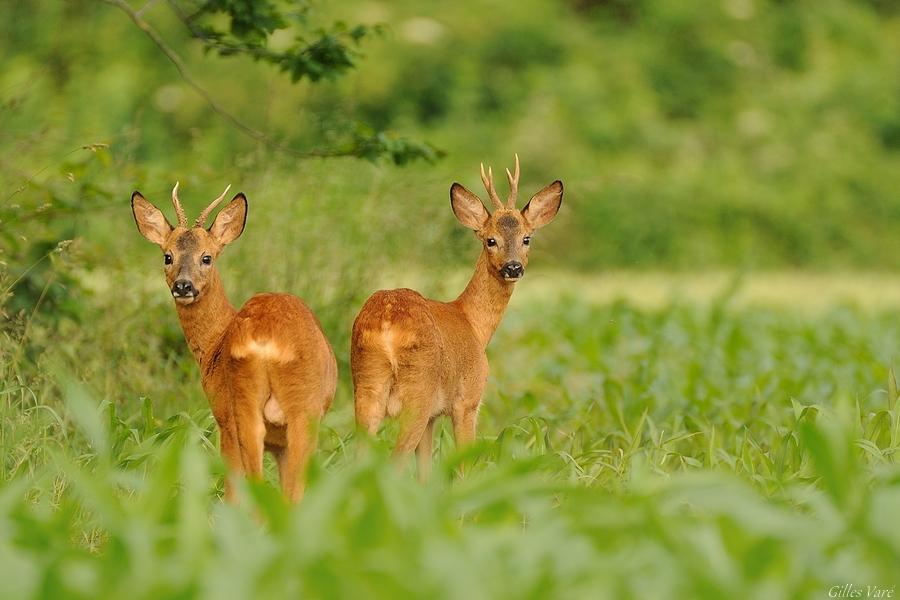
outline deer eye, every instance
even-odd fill
[[[213,258],[209,255],[204,255],[201,260],[203,264],[207,265],[211,264]]]
[[[525,236],[522,243],[526,246],[528,246],[530,243],[530,236]]]
[[[497,245],[497,243],[495,239],[493,238],[488,238],[486,242],[488,247],[493,247]]]
[[[173,258],[171,254],[165,254],[164,259],[164,264],[167,265],[171,265],[173,261]]]

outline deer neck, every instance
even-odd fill
[[[228,327],[237,313],[228,300],[218,272],[214,270],[209,282],[202,293],[195,302],[185,305],[176,304],[177,313],[188,345],[196,360],[202,367],[205,359],[209,358],[221,341]]]
[[[492,273],[486,250],[483,249],[477,261],[474,274],[464,290],[455,302],[470,323],[477,336],[482,347],[486,347],[503,317],[505,311],[514,288],[514,283],[503,281]]]

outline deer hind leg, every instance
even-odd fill
[[[460,407],[460,409],[453,411],[451,415],[455,442],[458,449],[463,448],[469,445],[475,440],[478,409],[477,403],[474,407],[470,406]],[[457,474],[460,478],[465,476],[467,469],[463,462],[457,467]]]
[[[269,394],[267,376],[264,369],[254,361],[239,360],[231,375],[231,384],[235,431],[244,474],[251,479],[262,479],[265,430],[262,406]]]
[[[417,469],[420,482],[425,483],[429,479],[432,463],[433,429],[435,418],[430,418],[419,442],[416,448],[417,460]]]
[[[394,456],[405,456],[409,454],[419,446],[425,436],[426,431],[431,432],[430,424],[437,394],[437,387],[436,378],[429,372],[420,373],[407,371],[404,377],[398,380],[395,392],[400,403],[399,421],[400,427],[397,443],[394,450]]]
[[[232,503],[236,501],[235,483],[234,478],[243,472],[243,465],[241,457],[240,448],[234,426],[233,414],[221,417],[217,414],[216,418],[220,432],[220,444],[222,456],[228,470],[225,478],[224,489],[224,496],[226,501]]]
[[[477,415],[477,408],[465,409],[453,414],[452,418],[454,435],[455,440],[458,447],[463,447],[470,444],[474,441],[476,433]]]
[[[291,502],[298,502],[302,497],[305,489],[306,473],[310,458],[314,452],[317,444],[317,424],[316,420],[303,416],[288,421],[286,434],[287,442],[278,457],[279,479],[284,496]]]
[[[243,361],[230,365],[230,376],[213,389],[209,390],[214,416],[220,431],[220,443],[221,453],[228,470],[225,480],[225,501],[236,502],[235,479],[242,475],[261,476],[264,429],[259,413],[258,406],[259,398],[263,393],[265,382],[253,373]]]
[[[325,406],[330,400],[327,388],[330,384],[322,381],[320,375],[295,362],[270,368],[270,379],[272,391],[285,412],[286,418],[284,446],[276,456],[281,487],[285,497],[292,502],[298,502],[302,497],[305,488],[306,470],[317,445],[318,425]]]
[[[356,422],[358,429],[372,436],[376,435],[387,411],[387,403],[394,377],[393,371],[389,362],[374,351],[354,354],[351,366],[354,389],[354,401]]]
[[[486,358],[481,367],[481,374],[460,394],[459,401],[454,403],[451,414],[454,436],[457,447],[463,447],[472,443],[475,439],[478,414],[488,375]]]

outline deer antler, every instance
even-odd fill
[[[520,174],[520,168],[518,155],[515,153],[515,173],[512,175],[507,167],[506,171],[510,188],[510,194],[507,201],[507,208],[515,208],[516,204],[518,186]]]
[[[205,208],[200,214],[194,223],[194,227],[204,227],[206,218],[225,197],[230,187],[230,183],[218,198],[212,201],[210,205]]]
[[[177,194],[179,185],[177,180],[172,191],[172,200],[176,213],[178,220],[178,226],[186,228],[187,226],[187,220],[185,212],[178,198]]]
[[[481,162],[481,178],[492,202],[494,209],[502,209],[503,205],[498,196],[494,187],[491,167],[489,167],[487,175]]]

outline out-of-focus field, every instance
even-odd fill
[[[638,308],[657,309],[672,303],[694,303],[706,306],[714,302],[725,303],[732,308],[761,307],[780,308],[799,312],[822,311],[837,305],[845,305],[873,311],[894,309],[900,305],[900,276],[889,272],[879,273],[863,272],[828,273],[805,271],[751,272],[681,272],[608,270],[600,274],[580,273],[559,269],[549,270],[538,267],[528,271],[528,283],[519,287],[512,301],[513,306],[536,301],[551,301],[574,296],[580,301],[592,304],[626,303]],[[406,271],[389,273],[375,281],[377,286],[402,286],[415,288],[428,285],[434,275]],[[472,272],[460,270],[442,279],[442,287],[447,299],[463,287]]]
[[[217,112],[116,2],[16,0],[0,7],[0,598],[523,598],[807,598],[885,596],[900,583],[900,393],[894,376],[900,348],[900,9],[891,0],[462,0],[458,2],[171,0],[127,3],[221,109]],[[237,305],[259,291],[288,291],[306,299],[336,350],[340,373],[337,397],[324,423],[305,501],[292,509],[279,498],[270,461],[265,483],[243,487],[240,507],[222,504],[218,436],[163,280],[161,252],[138,236],[127,200],[136,187],[171,216],[168,199],[175,180],[190,217],[231,184],[250,198],[246,231],[217,261],[230,299]],[[367,453],[355,435],[347,353],[350,325],[368,295],[380,287],[411,286],[434,298],[451,299],[463,288],[479,244],[452,216],[447,193],[454,180],[480,194],[479,162],[493,166],[499,185],[516,152],[522,160],[521,201],[558,177],[566,189],[559,217],[533,236],[530,266],[488,351],[491,367],[476,446],[458,452],[446,423],[437,428],[434,478],[425,486],[387,459],[397,426],[390,424]],[[266,52],[321,39],[335,53],[347,41],[349,65],[295,82],[248,47],[220,54],[218,42],[233,43],[233,15],[263,21],[270,7],[290,9],[290,18],[256,40]],[[354,158],[312,159],[278,149],[344,151],[362,139],[383,144]],[[408,161],[409,140],[445,151],[441,161]],[[222,110],[270,137],[268,143],[239,129]]]
[[[216,434],[190,361],[146,363],[136,348],[160,336],[160,327],[128,342],[111,335],[89,347],[71,339],[82,355],[82,384],[49,360],[38,375],[17,363],[21,345],[5,346],[1,364],[6,374],[1,413],[4,486],[0,492],[0,595],[7,597],[256,597],[260,596],[599,597],[738,597],[821,598],[836,584],[895,586],[900,545],[895,524],[900,516],[900,407],[892,370],[900,350],[900,320],[887,302],[867,302],[868,294],[895,293],[898,282],[883,278],[794,277],[787,274],[747,275],[742,287],[726,276],[666,276],[622,273],[589,279],[537,271],[526,276],[489,351],[492,372],[481,416],[480,443],[465,453],[455,451],[448,424],[437,429],[435,478],[424,487],[386,460],[394,430],[389,425],[374,452],[359,454],[360,441],[352,435],[352,399],[345,377],[323,431],[307,497],[299,508],[287,509],[278,495],[271,463],[266,484],[247,487],[241,508],[223,506],[218,498],[221,467],[216,451]],[[784,282],[782,297],[752,292],[770,280]],[[128,380],[131,392],[103,383]],[[168,306],[162,329],[176,319]],[[857,286],[880,280],[871,293]]]

